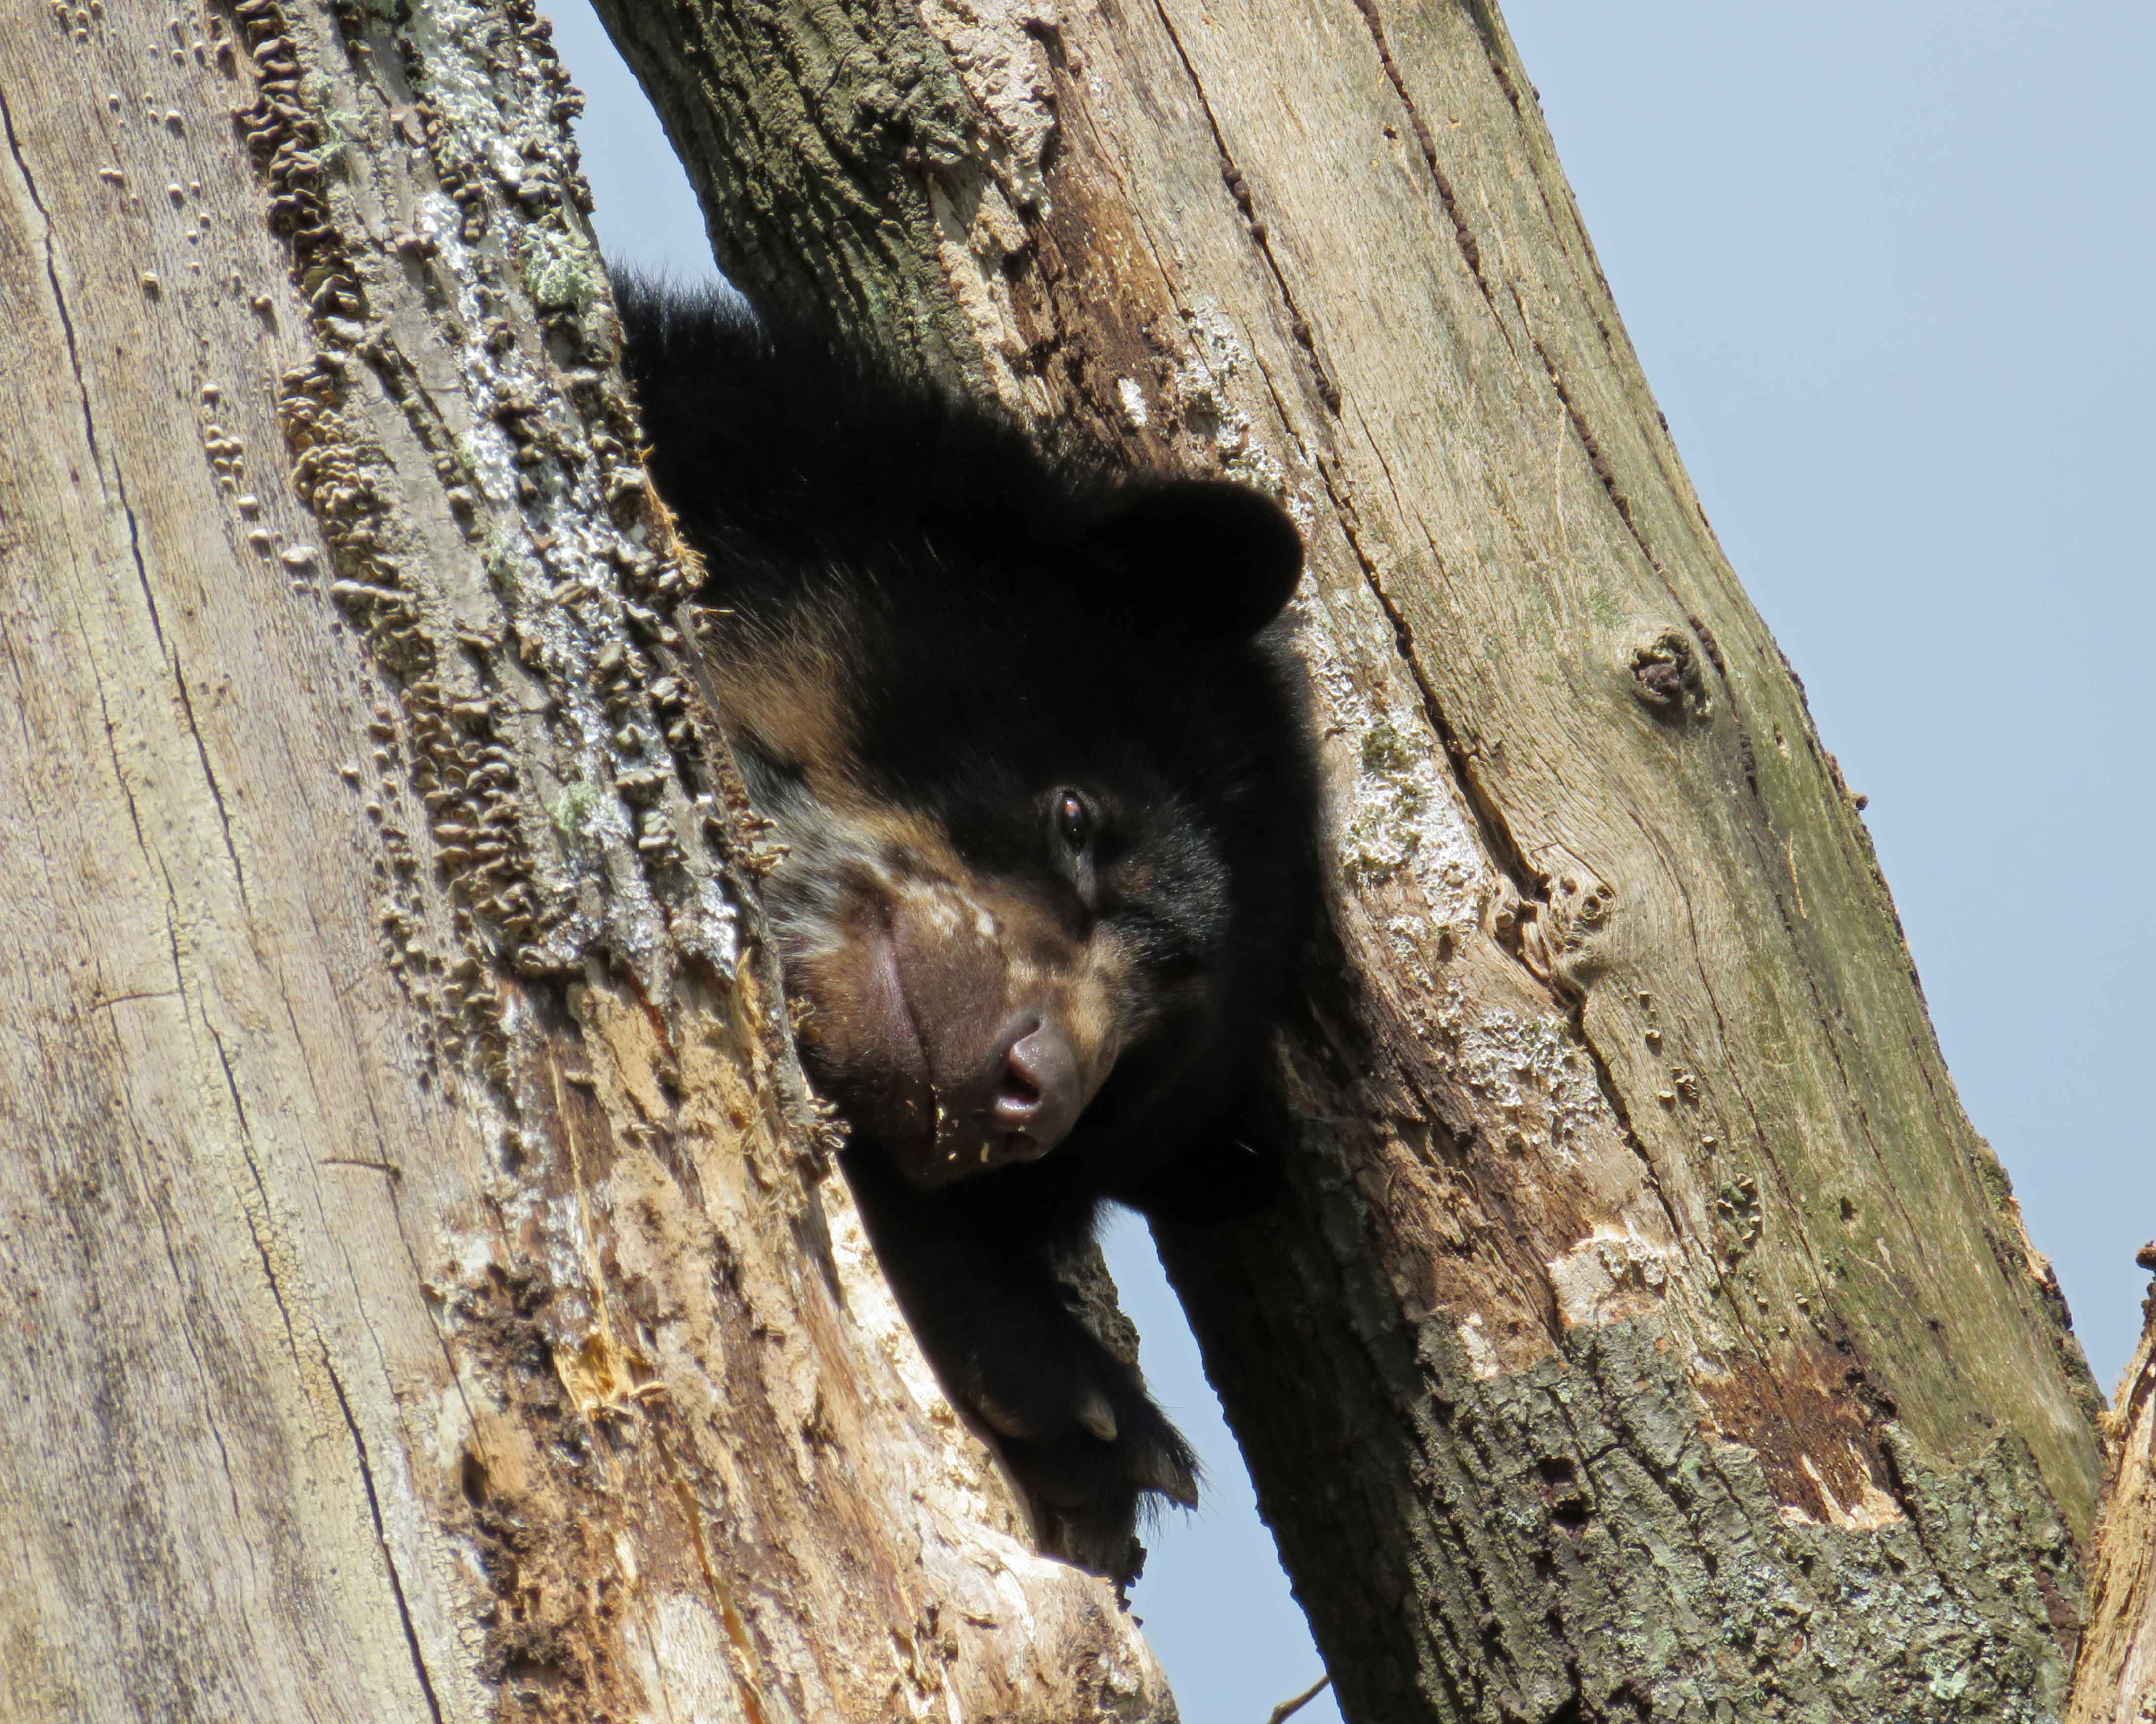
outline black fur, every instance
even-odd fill
[[[1275,1133],[1252,1122],[1265,1041],[1294,997],[1316,893],[1316,796],[1296,675],[1274,623],[1301,569],[1296,530],[1272,502],[1227,483],[1132,475],[1081,451],[1046,455],[1014,424],[834,354],[813,335],[761,329],[721,296],[677,294],[631,280],[617,285],[657,486],[705,558],[718,684],[751,690],[724,716],[752,798],[791,849],[766,891],[791,991],[808,1002],[803,1054],[855,1127],[844,1162],[890,1280],[953,1398],[978,1416],[1030,1496],[1044,1544],[1106,1573],[1131,1572],[1133,1515],[1144,1491],[1195,1501],[1194,1457],[1141,1384],[1068,1311],[1048,1261],[1089,1235],[1104,1197],[1190,1219],[1248,1207],[1270,1190]],[[1095,1088],[1052,1149],[949,1118],[933,1066],[976,997],[1000,985],[1003,1002],[1080,1001],[1058,1032]],[[924,947],[922,916],[946,904],[975,905],[1001,952]],[[1084,805],[1082,849],[1055,812],[1071,794]],[[887,954],[888,986],[861,946]]]

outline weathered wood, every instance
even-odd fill
[[[577,1719],[1172,1718],[1158,1671],[1106,1585],[1030,1553],[1009,1491],[942,1400],[875,1274],[789,1050],[745,881],[753,865],[670,610],[685,589],[611,363],[616,338],[566,126],[573,103],[536,16],[520,0],[419,0],[408,8],[251,0],[219,9],[94,3],[16,8],[0,36],[0,648],[9,710],[0,782],[8,949],[0,983],[0,1716],[13,1720]]]
[[[2114,1406],[2105,1418],[2112,1449],[2112,1471],[2091,1568],[2087,1618],[2066,1716],[2069,1724],[2147,1724],[2156,1718],[2156,1288],[2145,1299],[2143,1338],[2121,1380]],[[2143,1266],[2156,1272],[2156,1242],[2138,1256]]]
[[[1315,565],[1301,618],[1332,789],[1336,938],[1283,1065],[1306,1134],[1292,1204],[1260,1224],[1161,1240],[1349,1716],[1358,1719],[2051,1718],[2063,1701],[2099,1474],[2096,1391],[1996,1162],[1959,1107],[1865,829],[1786,665],[1716,543],[1621,327],[1510,38],[1485,0],[1317,6],[1305,0],[600,0],[686,161],[728,268],[746,285],[1146,458],[1235,473],[1277,490],[1306,526]]]

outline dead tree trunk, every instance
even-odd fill
[[[2144,1332],[2140,1344],[2121,1382],[2118,1398],[2105,1422],[2113,1440],[2112,1471],[2092,1568],[2087,1617],[2067,1716],[2070,1724],[2147,1724],[2156,1718],[2156,1288],[2144,1301]],[[2142,1266],[2156,1272],[2156,1241],[2138,1256]]]
[[[241,0],[216,6],[17,5],[0,38],[0,625],[10,737],[0,753],[8,954],[0,997],[0,1716],[11,1720],[563,1720],[1168,1719],[1173,1708],[1106,1586],[1031,1554],[1008,1491],[942,1403],[875,1275],[789,1052],[747,882],[757,868],[672,612],[685,583],[644,477],[567,123],[575,101],[526,0]]]
[[[1489,0],[1312,7],[1299,0],[861,1],[600,0],[688,163],[735,279],[1147,459],[1226,470],[1278,490],[1306,526],[1316,565],[1302,618],[1332,787],[1336,936],[1282,1070],[1305,1131],[1293,1201],[1259,1224],[1161,1239],[1349,1716],[1358,1720],[2052,1719],[2065,1701],[2099,1482],[2098,1397],[1997,1162],[1961,1111],[1865,828],[1784,661],[1717,545],[1625,337],[1511,41]]]

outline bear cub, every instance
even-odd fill
[[[763,888],[806,1066],[850,1126],[842,1162],[888,1280],[951,1397],[983,1427],[1027,1494],[1042,1546],[1117,1579],[1136,1571],[1135,1515],[1147,1493],[1195,1505],[1195,1458],[1140,1380],[1071,1311],[1052,1265],[1089,1238],[1104,1198],[1193,1221],[1246,1209],[1267,1195],[1280,1130],[1265,1123],[1260,1064],[1270,1033],[1292,1005],[1317,895],[1317,794],[1297,675],[1276,626],[1302,567],[1299,535],[1272,500],[1231,483],[1132,473],[1081,450],[1045,454],[1015,424],[839,354],[815,335],[757,323],[727,297],[623,280],[617,290],[656,485],[706,565],[701,633],[750,800],[785,852]]]

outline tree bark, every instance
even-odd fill
[[[2070,1724],[2147,1724],[2156,1718],[2156,1287],[2144,1301],[2144,1333],[2105,1423],[2112,1440],[2112,1472],[2094,1554],[2085,1630],[2066,1716]],[[2138,1254],[2141,1265],[2156,1272],[2156,1241]]]
[[[525,0],[246,0],[208,10],[96,1],[15,9],[0,38],[0,636],[11,740],[0,754],[9,951],[0,999],[0,1716],[12,1720],[615,1719],[1172,1719],[1158,1672],[1106,1585],[1031,1553],[1009,1491],[943,1402],[877,1276],[790,1051],[750,887],[757,862],[675,608],[686,587],[612,362],[618,339],[567,126],[576,100]]]
[[[1999,1165],[1959,1106],[1865,826],[1788,668],[1717,546],[1629,345],[1512,42],[1487,0],[1315,7],[1301,0],[599,0],[691,171],[725,266],[746,287],[1146,459],[1235,474],[1278,491],[1305,526],[1314,564],[1301,617],[1329,778],[1338,890],[1308,1015],[1282,1049],[1282,1080],[1304,1127],[1291,1203],[1247,1227],[1158,1237],[1352,1719],[2052,1719],[2065,1701],[2101,1472],[2096,1390]]]

